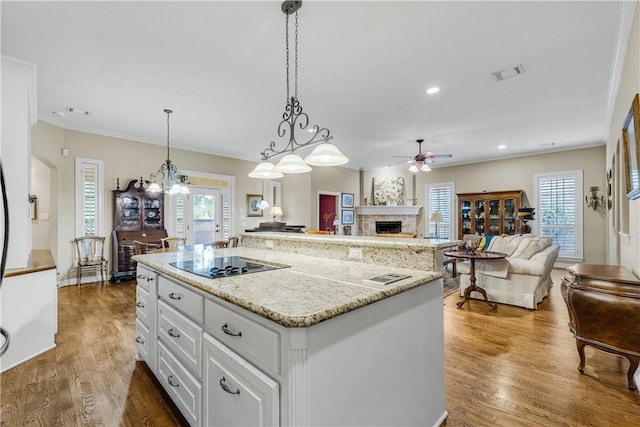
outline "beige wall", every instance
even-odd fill
[[[371,178],[384,176],[395,177],[404,176],[407,184],[406,195],[413,194],[413,176],[415,176],[416,197],[420,205],[424,205],[424,192],[427,184],[453,182],[457,193],[508,190],[523,190],[527,198],[526,204],[531,206],[533,202],[534,175],[538,173],[572,170],[583,170],[583,190],[586,195],[590,186],[599,186],[602,190],[605,185],[605,146],[590,148],[485,162],[442,168],[434,168],[431,172],[412,175],[405,166],[397,167],[388,167],[362,172],[364,193],[370,198]],[[594,263],[605,263],[606,258],[605,247],[605,210],[584,209],[584,248],[585,262]],[[425,226],[422,212],[418,219],[418,236],[424,236]]]
[[[62,280],[69,277],[68,271],[72,266],[73,247],[72,241],[75,236],[74,179],[76,157],[104,160],[104,204],[105,220],[103,234],[108,237],[113,228],[113,192],[119,177],[121,189],[132,179],[147,178],[150,172],[155,172],[166,157],[166,146],[141,143],[133,141],[63,129],[45,122],[40,122],[32,128],[32,154],[48,163],[57,174],[56,199],[52,198],[49,215],[59,218],[56,229],[57,237],[50,242]],[[271,221],[270,215],[260,218],[246,217],[245,194],[268,194],[268,180],[249,179],[248,174],[256,165],[251,162],[183,150],[171,149],[171,160],[182,170],[235,176],[234,203],[234,220],[236,233],[255,227],[262,221]],[[284,217],[287,221],[305,224],[310,216],[309,187],[310,177],[289,176],[283,179],[283,205],[292,207]],[[68,156],[62,156],[61,149],[68,148]],[[110,243],[107,248],[110,254]]]
[[[631,269],[636,275],[640,275],[640,212],[640,199],[630,201],[626,199],[625,192],[623,159],[621,155],[622,151],[620,144],[622,126],[630,108],[634,95],[640,92],[640,4],[636,4],[631,32],[623,64],[622,73],[606,147],[606,167],[612,169],[614,178],[614,207],[609,213],[607,224],[608,263],[622,265]]]
[[[44,162],[38,158],[32,157],[31,162],[31,194],[37,196],[37,214],[36,219],[31,221],[31,227],[32,249],[51,249],[51,219],[49,216],[51,209],[51,189],[50,184],[52,180],[52,169]]]

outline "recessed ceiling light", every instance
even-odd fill
[[[500,149],[504,149],[508,146],[504,145],[500,145],[496,148]]]
[[[79,109],[72,107],[67,106],[66,109],[66,111],[81,115],[89,115],[89,113],[88,111]]]
[[[435,94],[439,92],[441,90],[437,87],[432,87],[426,90],[427,95],[428,94]]]

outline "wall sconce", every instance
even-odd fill
[[[585,196],[585,200],[587,204],[587,207],[590,207],[594,209],[592,210],[597,210],[598,208],[604,204],[604,197],[602,196],[598,197],[597,192],[598,194],[599,188],[598,186],[591,186],[589,192],[590,190],[591,195],[589,196]]]

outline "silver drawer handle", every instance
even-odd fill
[[[181,296],[182,295],[171,292],[168,296],[170,299],[179,300],[181,299]]]
[[[173,375],[170,375],[167,379],[168,382],[170,386],[175,387],[179,387],[179,383],[175,382],[174,384],[173,379]]]
[[[179,338],[180,336],[180,334],[176,332],[173,328],[170,328],[167,332],[169,336],[176,338]]]
[[[146,279],[147,277],[141,274],[140,274],[136,276],[138,277],[136,278],[141,279]]]
[[[228,330],[228,325],[225,323],[221,328],[224,333],[228,335],[233,336],[241,337],[242,335],[241,331],[236,334],[234,334],[229,328]]]
[[[145,342],[145,340],[141,337],[137,336],[139,337],[136,337],[136,342],[140,344],[144,344]]]
[[[136,306],[141,308],[145,307],[144,303],[140,302],[138,302],[137,301]]]
[[[238,389],[234,392],[232,392],[230,388],[226,385],[225,381],[226,381],[225,377],[222,377],[219,382],[220,385],[222,389],[226,392],[230,394],[240,394],[240,390]]]
[[[154,280],[154,278],[152,277],[148,277],[147,280],[149,282]]]

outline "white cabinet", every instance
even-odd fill
[[[156,373],[157,378],[171,397],[173,401],[180,409],[182,414],[189,422],[193,426],[201,425],[202,388],[200,380],[187,370],[179,360],[167,349],[162,342],[158,342],[158,369]]]
[[[156,368],[157,337],[157,322],[156,318],[157,308],[157,282],[158,274],[152,270],[146,268],[140,264],[137,266],[136,309],[137,316],[135,334],[137,353],[137,359],[145,361],[151,370],[155,372]]]
[[[161,300],[158,303],[158,337],[184,365],[190,369],[199,377],[201,377],[202,351],[202,327],[195,323],[179,312]]]
[[[209,427],[220,426],[276,426],[280,425],[279,416],[279,385],[249,363],[211,336],[204,334],[204,391],[203,424]]]

